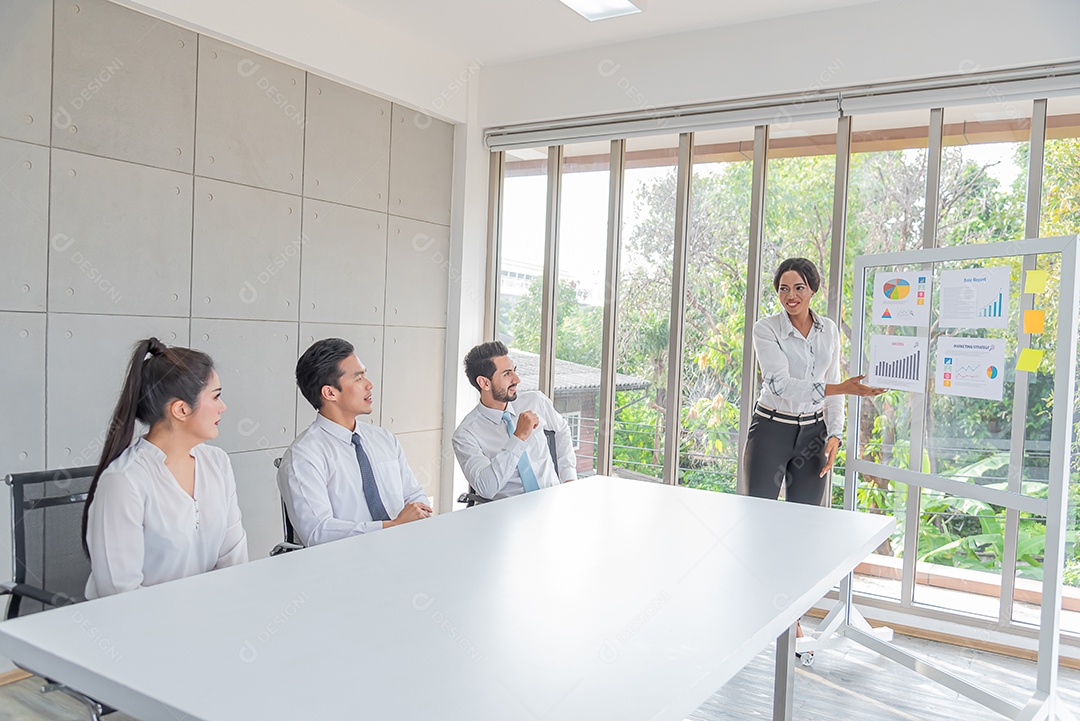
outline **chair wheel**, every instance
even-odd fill
[[[801,653],[801,659],[803,667],[809,667],[813,665],[815,657],[813,651]]]

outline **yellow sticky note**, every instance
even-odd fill
[[[1044,292],[1046,288],[1049,273],[1045,270],[1027,270],[1025,274],[1025,280],[1024,293],[1035,294],[1040,294]]]
[[[1041,350],[1027,348],[1022,350],[1017,361],[1016,370],[1020,371],[1033,372],[1037,371],[1042,359],[1043,351]]]
[[[1025,310],[1023,320],[1023,332],[1029,334],[1040,334],[1044,332],[1045,318],[1045,312],[1042,310]]]

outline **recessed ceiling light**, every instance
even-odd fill
[[[644,0],[602,0],[560,0],[566,5],[590,21],[594,21],[642,12]]]

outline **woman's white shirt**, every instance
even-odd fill
[[[761,405],[783,413],[806,414],[823,410],[828,435],[842,439],[844,419],[844,399],[842,395],[825,396],[825,384],[835,384],[841,381],[839,332],[834,322],[811,311],[813,323],[808,335],[804,337],[793,325],[787,313],[783,312],[756,321],[753,330],[754,349],[762,377],[762,386],[758,401]]]
[[[165,464],[165,452],[144,438],[139,439],[107,467],[100,477],[89,511],[86,538],[91,557],[91,574],[86,587],[86,598],[91,599],[123,592],[242,563],[248,560],[247,543],[237,499],[235,480],[228,455],[221,449],[203,444],[194,447],[190,453],[195,460],[194,498],[185,492]]]

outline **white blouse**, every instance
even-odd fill
[[[823,411],[828,435],[842,439],[844,420],[844,397],[840,395],[825,396],[826,383],[835,384],[841,381],[839,332],[834,322],[827,317],[823,318],[812,312],[813,325],[805,338],[793,325],[787,313],[783,312],[757,320],[753,328],[754,349],[761,373],[762,385],[758,401],[761,405],[783,413],[804,414]]]
[[[222,449],[201,444],[191,450],[195,465],[194,499],[185,492],[165,464],[166,453],[143,437],[125,451],[105,469],[99,480],[89,512],[86,538],[91,557],[91,575],[87,582],[85,596],[91,599],[128,591],[239,564],[248,561],[247,542],[237,501],[236,485],[228,455]]]

